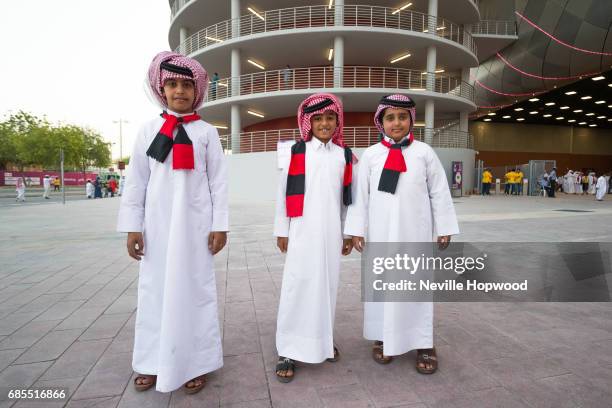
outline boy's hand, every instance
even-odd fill
[[[144,256],[144,243],[143,234],[140,232],[128,232],[127,239],[127,248],[129,256],[137,260],[141,260],[141,257]]]
[[[354,236],[352,238],[352,244],[355,249],[359,252],[361,253],[363,250],[365,243],[364,237]]]
[[[342,255],[346,256],[350,254],[352,250],[353,246],[353,243],[351,238],[347,238],[349,239],[343,239],[342,254]]]
[[[288,244],[288,237],[277,237],[277,245],[278,247],[282,253],[286,253],[287,252]]]
[[[449,245],[451,240],[451,236],[449,235],[445,236],[438,236],[437,240],[438,244],[438,248],[441,250],[445,250]]]
[[[227,232],[211,231],[209,235],[208,242],[208,247],[211,252],[214,255],[221,251],[226,244],[227,240]]]

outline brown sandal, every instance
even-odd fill
[[[138,375],[134,380],[134,384],[136,391],[145,391],[149,389],[155,385],[156,383],[156,375]],[[150,380],[150,383],[142,383],[145,380]],[[139,379],[141,383],[139,384]]]
[[[393,356],[385,356],[383,353],[383,342],[381,341],[375,341],[373,346],[372,353],[373,360],[380,364],[388,364],[393,360]]]
[[[421,349],[417,350],[416,369],[419,373],[424,374],[432,374],[436,371],[438,366],[437,362],[437,358],[435,348],[430,349]],[[431,368],[426,368],[425,366],[430,363]],[[424,365],[424,367],[420,367],[420,363]]]
[[[337,347],[335,345],[334,348],[334,357],[332,358],[327,358],[326,361],[329,362],[335,363],[335,362],[339,361],[340,357],[339,351]]]
[[[193,394],[197,393],[203,389],[206,383],[205,375],[201,375],[187,382],[184,386],[185,392],[188,394]],[[193,385],[192,387],[188,386],[191,382]]]

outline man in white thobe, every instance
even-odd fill
[[[344,233],[353,236],[354,248],[361,250],[363,237],[370,242],[431,242],[436,235],[439,242],[450,242],[450,236],[459,233],[458,226],[445,172],[436,154],[428,144],[413,140],[411,130],[416,115],[413,101],[405,95],[392,95],[383,98],[375,116],[375,122],[384,139],[365,150],[360,160],[356,183],[355,201],[348,210]],[[374,360],[384,365],[391,361],[391,356],[400,355],[417,348],[417,371],[427,374],[432,373],[437,367],[437,362],[429,360],[418,360],[422,353],[435,360],[435,351],[433,347],[433,302],[366,302],[364,306],[364,338],[376,341],[373,352]],[[381,191],[384,172],[388,170],[385,166],[392,146],[398,143],[407,146],[400,149],[406,168],[400,174],[393,192]],[[409,121],[405,131],[401,124],[404,120]],[[387,115],[391,124],[387,126]],[[432,362],[428,367],[426,361]]]
[[[606,178],[603,174],[597,179],[596,188],[596,200],[601,201],[602,201],[605,196],[607,192],[608,187]]]
[[[43,197],[46,199],[50,199],[50,192],[51,180],[49,176],[47,175],[45,175],[43,179]]]
[[[292,147],[291,165],[280,173],[274,231],[280,250],[286,253],[277,322],[276,343],[279,359],[277,367],[277,379],[283,383],[293,380],[295,361],[310,363],[320,363],[326,360],[335,361],[339,358],[339,350],[334,346],[333,333],[341,254],[347,255],[352,248],[351,239],[343,239],[342,229],[348,197],[345,192],[352,187],[343,185],[352,172],[347,170],[347,157],[353,157],[349,149],[344,147],[342,136],[343,114],[342,105],[336,97],[330,94],[314,94],[303,101],[298,110],[298,119],[302,140]]]
[[[16,200],[18,203],[19,201],[24,202],[25,200],[26,185],[25,181],[23,177],[19,176],[16,180],[16,191],[17,195]]]

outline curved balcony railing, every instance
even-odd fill
[[[173,0],[175,1],[171,1],[170,5],[171,11],[171,18],[173,18],[178,12],[180,10],[188,3],[192,0]]]
[[[240,96],[271,92],[295,90],[327,88],[382,88],[401,89],[407,91],[423,91],[430,90],[434,92],[462,97],[470,101],[474,101],[474,90],[473,86],[461,80],[461,78],[442,74],[426,73],[414,70],[393,68],[376,67],[349,66],[342,68],[327,67],[319,67],[297,68],[258,72],[247,74],[234,78],[225,78],[215,82],[211,82],[206,102],[216,101],[235,96]]]
[[[472,34],[479,35],[488,35],[511,36],[517,36],[518,31],[516,22],[514,21],[483,20],[482,19],[479,23],[472,25]]]
[[[297,141],[300,137],[299,129],[291,129],[271,130],[251,132],[242,132],[240,135],[240,153],[247,153],[271,151],[276,151],[278,141]],[[431,146],[435,147],[458,148],[473,148],[473,136],[468,132],[464,132],[455,130],[437,129],[433,129],[433,134]],[[354,148],[365,148],[371,146],[379,141],[379,133],[377,127],[345,127],[343,130],[344,140],[349,147]],[[230,134],[219,135],[224,151],[228,152],[232,150]],[[413,133],[416,140],[424,141],[425,135],[425,128],[414,128]]]
[[[177,47],[176,51],[187,55],[230,39],[262,33],[285,30],[338,26],[349,27],[366,27],[383,28],[424,33],[450,40],[467,48],[476,55],[476,46],[470,33],[464,30],[463,25],[459,25],[443,19],[412,11],[405,10],[398,12],[396,8],[362,5],[350,5],[330,7],[323,5],[289,8],[267,11],[260,14],[261,18],[252,14],[246,15],[234,20],[227,20],[205,28],[192,35]],[[340,24],[336,24],[336,18],[340,19]]]

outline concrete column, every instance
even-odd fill
[[[344,41],[342,37],[336,36],[334,39],[334,54],[333,58],[334,62],[334,87],[341,87],[343,83],[344,52]],[[343,26],[344,22],[344,0],[334,0],[334,26]]]
[[[429,18],[428,23],[428,27],[429,33],[434,34],[435,36],[437,25],[438,4],[438,0],[429,0],[428,5],[428,14]]]
[[[239,104],[231,104],[231,117],[230,121],[231,135],[231,142],[232,154],[236,154],[240,152],[241,113]],[[231,85],[231,96],[238,96],[240,93],[240,83],[241,67],[240,50],[234,47],[231,51]],[[231,28],[232,33],[231,37],[235,38],[240,36],[240,27],[241,5],[240,0],[231,0],[230,9],[231,7],[230,13],[232,21]]]
[[[240,5],[240,0],[231,0],[231,8],[230,12],[232,21],[231,27],[232,31],[232,38],[238,37],[240,34],[240,20],[241,12]]]
[[[232,154],[240,153],[240,138],[241,126],[240,105],[236,104],[232,104],[231,107],[231,146]]]
[[[180,27],[179,32],[179,41],[180,47],[179,51],[182,55],[186,53],[185,44],[184,44],[187,39],[189,35],[187,27]]]
[[[241,69],[240,50],[234,47],[231,51],[231,74],[230,72],[231,80],[231,96],[238,96],[240,93],[240,81]]]
[[[433,142],[434,118],[434,111],[435,105],[433,99],[427,99],[425,105],[425,131],[424,142],[431,145]]]
[[[337,35],[334,39],[334,57],[333,55],[334,63],[334,88],[342,87],[343,81],[344,54],[344,42],[343,37]]]
[[[469,123],[468,112],[462,111],[460,113],[460,117],[459,130],[462,132],[469,132]],[[461,86],[466,86],[469,84],[470,76],[470,68],[463,68],[461,73],[462,81]]]
[[[427,50],[427,65],[426,69],[427,73],[427,90],[433,92],[435,89],[435,75],[437,54],[437,50],[435,45],[430,45]]]
[[[334,24],[337,26],[342,26],[343,24],[344,8],[344,0],[335,0],[333,5],[334,9]]]

